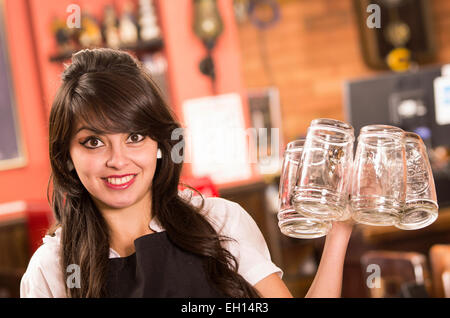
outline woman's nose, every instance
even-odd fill
[[[109,156],[106,163],[107,167],[114,168],[118,169],[119,170],[127,166],[129,160],[127,156],[126,149],[123,149],[125,148],[118,145],[116,146],[112,146],[109,153]]]

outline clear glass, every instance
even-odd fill
[[[324,236],[328,233],[332,226],[331,222],[321,220],[304,216],[295,210],[292,204],[292,199],[295,187],[298,177],[300,163],[304,145],[304,139],[294,141],[289,143],[284,154],[279,190],[279,201],[278,224],[281,231],[284,235],[296,238],[305,238],[310,239]]]
[[[382,226],[392,226],[399,222],[399,217],[405,203],[406,189],[406,158],[404,140],[404,131],[398,127],[383,125],[370,125],[362,128],[360,132],[353,168],[353,172],[350,203],[353,218],[356,222],[369,225]]]
[[[342,220],[346,218],[346,211],[348,202],[349,188],[353,158],[354,130],[352,126],[348,124],[337,120],[329,119],[317,119],[312,121],[307,133],[302,161],[300,177],[298,180],[293,201],[296,210],[308,216],[328,220]]]
[[[407,175],[406,200],[404,209],[400,215],[400,222],[394,226],[398,228],[406,230],[411,230],[423,228],[433,223],[438,218],[438,206],[434,180],[430,164],[424,143],[420,136],[414,133],[408,132],[405,135],[405,146],[407,166]]]

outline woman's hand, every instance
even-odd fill
[[[330,231],[327,236],[327,240],[335,238],[338,239],[349,239],[351,235],[355,222],[351,217],[350,219],[343,221],[334,221],[333,224],[332,228]]]
[[[335,221],[330,231],[327,236],[319,266],[313,282],[306,296],[307,297],[336,298],[341,296],[343,270],[345,257],[349,240],[351,235],[354,224],[354,222],[351,218],[345,221]]]

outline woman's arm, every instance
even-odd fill
[[[258,292],[261,297],[268,298],[292,298],[292,295],[285,284],[278,275],[275,273],[266,277],[254,285],[255,288]]]
[[[330,232],[327,236],[319,267],[312,284],[306,296],[306,297],[337,298],[341,296],[343,269],[344,261],[348,243],[353,227],[352,221],[335,222]],[[289,298],[293,297],[283,281],[279,277],[277,274],[271,274],[260,281],[254,286],[262,297],[271,298]]]
[[[353,225],[353,221],[348,221],[344,222],[334,222],[333,227],[327,235],[319,267],[312,284],[306,296],[306,297],[335,298],[341,297],[342,282],[344,261],[349,239],[351,235]]]

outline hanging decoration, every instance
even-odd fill
[[[213,88],[213,94],[216,94],[216,79],[215,68],[212,53],[213,49],[216,45],[217,39],[223,31],[223,23],[218,9],[216,0],[194,0],[194,22],[193,29],[195,34],[203,43],[207,51],[207,56],[200,61],[200,71],[211,79]]]

